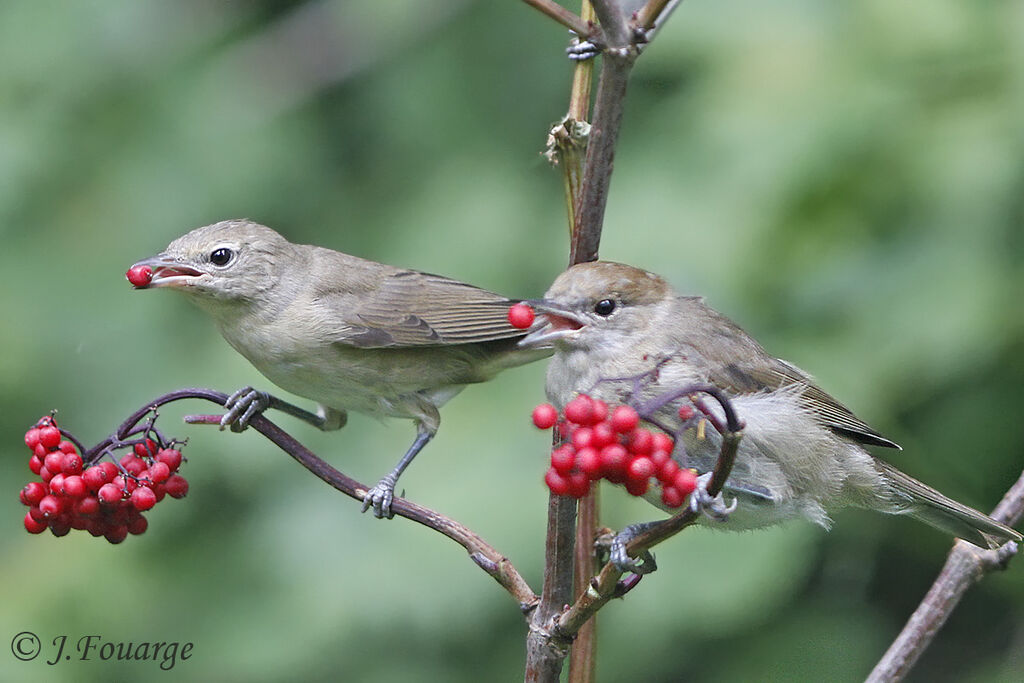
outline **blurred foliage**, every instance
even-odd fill
[[[45,639],[98,633],[107,641],[193,641],[195,651],[167,680],[520,680],[525,630],[515,605],[452,544],[405,521],[377,522],[304,472],[256,434],[226,434],[177,422],[196,406],[167,409],[162,426],[189,439],[191,496],[157,506],[148,533],[116,547],[77,533],[59,540],[25,534],[16,492],[28,477],[21,435],[42,413],[59,407],[61,424],[93,443],[146,399],[180,386],[267,385],[196,310],[169,293],[132,292],[121,276],[127,266],[193,227],[233,216],[259,219],[294,239],[464,279],[511,295],[538,296],[565,263],[566,240],[560,178],[539,157],[547,126],[565,111],[570,77],[565,31],[520,3],[455,0],[294,2],[63,2],[41,1],[0,4],[0,226],[4,324],[0,329],[0,427],[4,441],[0,634],[32,630]],[[1024,353],[1024,6],[1015,2],[959,3],[948,0],[844,3],[731,1],[684,3],[634,71],[601,254],[665,274],[683,290],[702,293],[775,352],[798,363],[906,450],[887,454],[903,468],[963,501],[988,510],[1019,473],[1024,451],[1024,421],[1019,419]],[[829,534],[801,522],[757,533],[688,532],[659,550],[660,571],[601,615],[601,680],[727,681],[861,680],[922,595],[943,560],[949,540],[910,520],[843,510]],[[528,427],[525,415],[542,396],[543,366],[537,363],[465,392],[447,407],[440,436],[402,480],[411,497],[467,523],[511,557],[537,587],[543,546],[545,436]],[[1012,681],[1024,670],[1024,568],[1018,563],[971,591],[911,680]],[[409,423],[379,424],[356,415],[341,434],[320,434],[282,418],[304,442],[362,481],[372,482],[391,466],[412,435]],[[2,680],[126,680],[155,675],[154,663],[24,663],[0,657]],[[650,518],[652,511],[610,489],[603,500],[610,525]]]

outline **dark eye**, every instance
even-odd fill
[[[594,312],[601,316],[608,316],[615,310],[616,306],[615,302],[610,299],[603,299],[594,305]]]
[[[231,249],[224,247],[222,247],[215,250],[210,254],[209,259],[211,263],[217,266],[224,266],[231,260],[233,253]]]

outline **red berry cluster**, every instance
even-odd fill
[[[551,404],[541,404],[535,408],[532,415],[533,423],[540,429],[550,429],[556,425],[567,442],[555,448],[551,454],[551,466],[545,474],[545,481],[552,492],[559,495],[581,498],[589,492],[591,482],[602,478],[617,484],[623,484],[628,492],[637,497],[648,492],[652,477],[661,487],[661,501],[669,508],[680,508],[696,487],[696,474],[692,469],[681,468],[671,456],[675,443],[673,439],[660,431],[651,431],[640,426],[640,415],[631,407],[622,405],[610,410],[606,403],[581,393],[564,407],[564,420]]]
[[[183,498],[188,490],[188,480],[176,473],[182,461],[181,451],[171,447],[163,447],[149,437],[129,446],[130,450],[116,463],[110,460],[97,461],[87,466],[73,443],[64,439],[52,416],[46,416],[25,434],[25,443],[33,453],[28,468],[42,480],[29,482],[20,492],[20,501],[30,508],[24,519],[24,526],[29,533],[38,534],[49,528],[56,537],[64,536],[72,529],[89,531],[93,536],[103,536],[111,543],[121,543],[129,533],[136,535],[146,532],[148,521],[142,513],[167,496]]]

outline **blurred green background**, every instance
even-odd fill
[[[193,656],[162,677],[168,680],[514,681],[522,677],[524,626],[515,606],[455,545],[411,523],[372,520],[258,436],[183,426],[179,417],[207,406],[178,404],[164,412],[163,428],[188,438],[190,497],[156,506],[148,533],[115,547],[78,531],[63,539],[25,534],[17,491],[30,477],[21,435],[40,416],[57,407],[62,425],[94,443],[146,400],[177,387],[268,385],[183,298],[161,292],[133,292],[122,276],[127,266],[193,227],[231,217],[251,217],[289,236],[385,262],[448,274],[511,295],[538,296],[566,262],[566,236],[560,177],[539,156],[548,126],[565,112],[570,78],[565,31],[518,1],[433,0],[106,2],[37,1],[0,4],[0,260],[3,276],[0,368],[3,496],[0,505],[0,636],[31,630],[44,640],[95,634],[107,641],[192,641]],[[906,451],[885,454],[902,468],[967,503],[989,510],[1020,472],[1024,456],[1024,305],[1024,7],[1018,2],[959,3],[948,0],[840,3],[690,0],[682,5],[633,73],[601,255],[663,273],[682,290],[702,294],[776,353],[801,365]],[[758,533],[688,532],[657,550],[661,570],[601,614],[600,680],[707,681],[856,681],[866,674],[923,594],[944,559],[949,540],[912,520],[842,510],[830,534],[801,521]],[[528,425],[527,414],[543,396],[542,362],[465,391],[447,406],[440,435],[402,479],[410,497],[464,522],[505,552],[538,588],[544,531],[546,436]],[[919,665],[911,680],[1020,681],[1024,669],[1024,568],[1020,562],[973,590]],[[278,421],[337,466],[369,484],[390,468],[413,434],[411,423],[354,417],[341,433],[321,434],[286,417]],[[135,680],[160,673],[155,663],[19,661],[0,652],[1,680]],[[605,522],[615,526],[652,517],[652,509],[608,489]]]

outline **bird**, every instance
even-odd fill
[[[273,405],[326,431],[344,427],[349,410],[377,417],[410,418],[416,425],[416,438],[394,468],[363,496],[363,512],[371,508],[377,518],[390,518],[395,486],[403,471],[439,430],[439,408],[469,384],[489,380],[501,370],[550,356],[551,348],[519,348],[516,342],[528,332],[508,323],[508,308],[517,301],[447,277],[386,265],[319,246],[291,243],[273,229],[246,219],[231,219],[200,227],[172,241],[161,254],[134,263],[127,276],[144,271],[146,278],[132,281],[141,289],[166,288],[178,291],[212,317],[225,340],[275,386],[318,403],[316,415],[251,387],[244,387],[230,396],[220,427],[241,431],[253,415]]]
[[[701,522],[732,530],[755,529],[802,517],[829,529],[830,511],[850,505],[896,514],[906,514],[984,549],[1022,540],[1020,533],[980,512],[951,499],[871,454],[869,447],[901,449],[821,388],[810,375],[788,361],[774,357],[736,324],[707,305],[701,297],[679,295],[662,276],[628,265],[604,260],[574,265],[557,277],[542,299],[530,302],[546,322],[519,342],[525,348],[555,345],[546,373],[546,394],[559,410],[581,392],[610,403],[640,403],[691,385],[709,384],[725,393],[745,426],[732,471],[723,488],[734,500],[726,506],[722,494],[712,501],[705,490],[719,453],[721,438],[714,430],[686,429],[673,458],[701,474],[694,504],[707,508]],[[676,408],[666,406],[657,413],[657,421],[673,430],[684,430]],[[648,501],[668,510],[656,495],[647,493]]]

